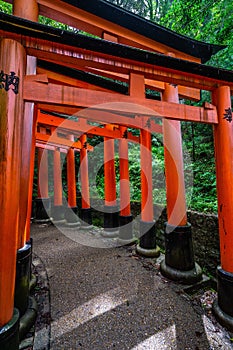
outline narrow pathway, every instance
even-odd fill
[[[159,263],[152,259],[144,259],[135,255],[133,247],[96,248],[82,245],[69,238],[53,226],[32,225],[33,248],[34,254],[33,265],[38,278],[38,286],[35,291],[39,304],[39,315],[35,329],[34,345],[33,350],[104,350],[111,349],[124,350],[129,349],[134,350],[197,349],[232,349],[229,334],[216,322],[212,316],[204,313],[203,309],[196,299],[192,299],[183,291],[183,287],[168,281],[159,274]],[[90,234],[77,230],[73,234],[83,236]],[[101,239],[97,230],[95,237]]]

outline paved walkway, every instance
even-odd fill
[[[116,241],[102,238],[98,229],[88,232],[71,229],[63,233],[52,225],[46,226],[32,224],[32,232],[34,256],[33,261],[34,269],[38,279],[38,286],[34,292],[39,304],[39,316],[35,328],[34,345],[33,350],[74,350],[78,349],[89,350],[105,350],[109,349],[126,350],[158,350],[173,349],[180,350],[191,349],[195,350],[222,349],[232,349],[230,336],[215,320],[208,309],[203,308],[200,301],[205,293],[202,290],[191,296],[184,291],[182,286],[166,280],[159,274],[159,264],[157,260],[140,258],[134,252],[134,247],[114,247]]]

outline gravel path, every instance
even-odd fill
[[[212,289],[198,290],[192,296],[185,291],[183,286],[169,281],[161,276],[159,270],[159,262],[154,259],[145,259],[137,256],[134,251],[134,247],[114,247],[114,242],[104,249],[82,245],[66,236],[52,225],[46,226],[32,224],[33,249],[34,253],[33,262],[34,269],[38,282],[35,293],[39,306],[39,315],[35,326],[33,350],[103,350],[111,349],[124,350],[129,349],[133,350],[200,349],[233,349],[229,334],[216,322],[211,313],[211,304],[216,294]],[[75,234],[82,236],[91,234],[76,229]],[[100,231],[96,230],[92,235],[101,240]]]

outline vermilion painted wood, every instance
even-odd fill
[[[22,45],[15,41],[3,38],[0,42],[0,67],[6,75],[13,71],[19,78],[19,85],[18,94],[15,94],[11,88],[7,92],[4,88],[0,89],[0,113],[1,117],[0,128],[0,188],[1,196],[0,215],[1,213],[0,228],[1,235],[0,244],[0,327],[9,322],[13,314],[15,277],[16,269],[16,255],[18,235],[18,214],[19,216],[20,184],[21,150],[23,121],[24,117],[23,110],[23,99],[22,92],[26,63],[26,58],[24,49]]]
[[[38,5],[36,0],[32,0],[25,2],[22,0],[14,0],[13,3],[13,14],[16,16],[27,19],[33,21],[37,22],[38,20],[39,10]]]
[[[31,206],[32,194],[30,190],[33,185],[33,179],[30,175],[31,156],[34,160],[35,146],[35,138],[34,138],[36,127],[36,115],[34,115],[34,103],[29,103],[25,103],[24,110],[24,116],[23,135],[22,137],[23,141],[21,145],[22,157],[21,171],[20,196],[20,205],[19,226],[18,233],[19,231],[18,249],[22,248],[25,244],[28,237],[29,224],[27,224],[28,210],[31,212]],[[27,73],[31,74],[36,71],[36,59],[32,57],[27,57]]]
[[[80,110],[77,114],[73,114],[80,120],[75,121],[58,117],[53,116],[50,114],[42,113],[38,112],[38,123],[43,124],[47,126],[52,126],[59,127],[60,130],[65,131],[72,131],[78,133],[85,133],[109,137],[118,138],[122,137],[118,127],[114,127],[114,130],[109,130],[105,128],[93,127],[89,123],[81,124],[81,117],[86,118],[85,120],[93,121],[98,122],[101,124],[107,124],[112,121],[117,124],[122,124],[136,128],[140,128],[144,126],[140,117],[135,116],[135,118],[118,115],[108,112],[96,110],[88,109]],[[60,106],[42,105],[44,106],[38,105],[44,110],[52,111],[60,113],[66,112],[67,115],[75,111],[68,107]],[[158,124],[152,119],[149,116],[146,122],[150,121],[150,127],[152,132],[157,133],[162,133],[162,126]],[[127,132],[128,139],[138,143],[138,138],[130,133],[132,132]],[[145,122],[145,117],[142,121]]]
[[[27,217],[25,231],[25,237],[26,242],[29,241],[30,237],[31,216],[32,206],[33,185],[34,172],[34,168],[35,164],[34,165],[35,157],[35,152],[36,136],[37,116],[37,107],[34,107],[33,125],[32,130],[35,130],[32,134],[31,156],[30,159],[30,168],[29,187],[28,196]]]
[[[131,214],[130,205],[130,186],[129,173],[128,152],[128,140],[123,138],[122,138],[118,140],[119,144],[119,154],[120,176],[120,215],[123,216],[128,216]],[[120,130],[123,136],[125,132],[127,132],[127,127],[120,126]]]
[[[52,151],[54,151],[57,147],[58,146],[54,146],[47,143],[42,143],[37,141],[36,144],[36,148],[40,148],[45,149]],[[63,153],[67,154],[67,149],[63,147],[64,148],[59,147],[60,152]]]
[[[36,140],[59,146],[72,147],[72,148],[81,149],[81,145],[80,141],[77,141],[75,142],[71,140],[65,139],[64,137],[60,137],[55,133],[50,134],[52,135],[47,135],[39,133],[36,133]]]
[[[151,142],[151,133],[143,128],[140,135],[141,143],[141,148],[140,152],[141,164],[141,220],[147,222],[152,222],[154,217],[153,212],[153,196],[152,173],[152,165]]]
[[[85,124],[80,122],[80,118],[76,121],[71,120],[58,117],[43,113],[39,113],[38,116],[38,123],[50,126],[58,127],[59,129],[57,130],[67,133],[72,131],[78,133],[76,134],[86,133],[94,135],[110,137],[117,138],[121,137],[120,129],[116,128],[113,130],[109,130],[104,128],[96,127],[92,127],[90,124],[86,123]]]
[[[38,198],[48,198],[49,194],[48,193],[48,151],[44,149],[38,149]],[[45,132],[41,127],[41,132]]]
[[[152,178],[152,167],[151,144],[151,135],[145,122],[144,118],[142,116],[143,126],[140,132],[140,149],[141,171],[141,220],[144,221],[149,222],[153,221],[153,213]],[[130,87],[129,92],[131,97],[135,99],[142,99],[145,95],[145,79],[143,75],[139,75],[131,73],[130,76]]]
[[[62,192],[63,194],[62,187],[62,182],[61,163],[60,152],[58,148],[54,150],[53,155],[54,165],[53,163],[54,175],[54,206],[61,206],[62,204]]]
[[[114,127],[114,130],[109,130],[105,128],[97,127],[93,127],[87,123],[84,125],[80,123],[80,117],[79,121],[75,122],[71,120],[66,119],[64,123],[64,118],[57,117],[47,114],[43,113],[41,114],[39,113],[38,121],[38,125],[41,126],[43,125],[50,129],[53,127],[59,127],[59,131],[65,134],[67,134],[72,131],[75,136],[79,137],[81,133],[86,133],[89,135],[95,135],[108,137],[113,138],[121,138],[122,134],[118,126]],[[53,143],[51,138],[47,134],[46,137],[38,132],[38,141],[50,141],[50,144]],[[131,133],[132,132],[127,132],[127,139],[135,142],[139,142],[139,138]],[[58,141],[61,143],[64,141],[64,145],[67,144],[67,140],[65,140],[60,137]],[[156,132],[158,128],[158,132],[162,131],[162,127],[157,124],[156,126]],[[152,126],[153,131],[155,127]]]
[[[218,203],[218,213],[219,229],[220,245],[221,265],[222,269],[233,274],[233,229],[233,186],[232,182],[233,166],[233,123],[223,119],[227,109],[231,108],[230,90],[228,86],[224,86],[217,89],[216,90],[213,95],[213,101],[217,106],[219,120],[219,124],[214,129],[215,148],[216,166],[217,191]]]
[[[110,206],[115,206],[116,204],[116,188],[115,167],[115,158],[114,143],[114,139],[112,139],[105,137],[104,140],[104,177],[105,199],[105,205]],[[105,129],[113,130],[114,126],[112,125],[105,125]]]
[[[53,83],[57,83],[58,82],[63,84],[64,85],[82,88],[93,90],[110,92],[110,90],[100,87],[96,85],[85,82],[69,77],[41,68],[37,68],[38,75],[39,74],[46,74],[49,80],[49,82]]]
[[[75,154],[74,149],[70,148],[68,151],[67,156],[67,177],[68,197],[68,206],[72,208],[77,206],[76,198],[76,182],[75,163]],[[71,136],[70,134],[69,139],[72,142],[74,142],[74,138],[72,134]],[[80,145],[82,144],[79,141]]]
[[[199,101],[200,99],[200,90],[191,88],[184,86],[178,86],[178,89],[180,98],[187,98],[192,100]],[[100,74],[102,76],[107,77],[111,79],[116,79],[125,82],[129,83],[129,75],[110,72],[104,70],[100,70],[92,68],[89,68],[88,71],[96,74]],[[164,82],[150,79],[145,79],[145,87],[159,92],[163,92],[165,87],[164,86]]]
[[[145,49],[151,49],[154,51],[163,53],[167,52],[169,48],[167,46],[145,37],[139,34],[115,24],[102,18],[96,16],[85,11],[74,7],[68,4],[64,5],[61,1],[49,0],[37,0],[40,5],[40,13],[46,16],[50,17],[54,19],[91,33],[98,36],[102,37],[104,31],[116,37],[118,42],[124,44]],[[193,61],[200,62],[200,59],[191,56],[177,50],[173,50],[175,51],[177,57],[181,57],[187,60],[191,60]]]
[[[35,142],[36,118],[36,114],[34,114],[34,103],[25,103],[23,133],[22,137],[23,141],[21,146],[22,154],[20,193],[20,204],[19,227],[18,249],[22,248],[30,238],[30,227],[31,205],[32,196],[33,178],[31,175],[32,170],[31,167],[34,166]],[[36,0],[25,2],[21,0],[13,0],[13,14],[16,16],[37,22],[39,13],[38,5]],[[28,56],[27,59],[27,68],[26,73],[31,75],[36,73],[36,58]]]
[[[219,77],[215,69],[216,76],[212,79],[207,73],[205,68],[205,74],[201,74],[204,66],[194,63],[195,69],[192,68],[191,71],[183,71],[182,64],[186,67],[187,61],[179,59],[173,68],[171,68],[169,63],[164,65],[163,63],[151,63],[147,60],[142,62],[134,61],[132,57],[130,59],[126,57],[120,57],[102,53],[97,53],[92,50],[90,51],[67,45],[63,43],[52,43],[52,51],[51,48],[51,42],[27,36],[23,36],[19,34],[4,31],[0,31],[0,35],[19,40],[23,40],[28,54],[50,61],[58,62],[67,66],[72,66],[77,69],[77,67],[87,69],[86,67],[93,67],[104,70],[117,72],[123,74],[129,74],[132,70],[135,72],[144,74],[145,78],[168,82],[184,86],[195,87],[199,89],[208,89],[213,90],[217,86],[226,84],[228,82]],[[175,67],[179,61],[179,68]],[[232,82],[228,84],[232,86]]]
[[[175,226],[187,225],[186,205],[185,192],[184,173],[183,160],[182,143],[180,121],[164,119],[163,120],[163,131],[164,153],[166,184],[167,210],[168,224]],[[179,104],[178,88],[166,83],[165,84],[165,89],[162,95],[163,102],[165,101]]]
[[[176,104],[147,99],[143,97],[137,98],[114,93],[110,93],[99,91],[93,91],[84,89],[58,85],[54,84],[47,84],[35,82],[29,82],[25,81],[24,86],[24,99],[27,101],[33,101],[43,103],[57,104],[77,107],[77,113],[79,107],[90,107],[111,112],[117,111],[121,116],[123,113],[150,116],[162,118],[163,117],[173,119],[210,123],[217,123],[217,115],[215,106],[211,106],[207,109],[200,107],[195,107],[187,105]]]
[[[80,150],[80,170],[81,184],[82,204],[82,209],[86,209],[90,208],[90,203],[89,184],[88,165],[88,154],[86,144],[87,146],[87,138],[86,134],[83,134],[79,139],[82,145],[82,146]]]
[[[144,74],[145,78],[158,81],[166,82],[182,86],[186,86],[191,88],[207,90],[213,90],[217,86],[221,86],[228,83],[231,89],[231,93],[233,90],[233,83],[221,80],[216,78],[206,77],[199,74],[188,73],[173,69],[159,66],[147,65],[140,65],[135,62],[130,63],[129,61],[123,62],[115,57],[111,57],[104,59],[100,57],[94,52],[89,56],[76,53],[73,48],[69,48],[66,50],[61,47],[54,48],[54,52],[50,53],[50,45],[40,45],[37,40],[33,45],[31,42],[25,44],[28,54],[32,55],[45,60],[72,68],[88,71],[89,67],[97,69],[120,73],[121,74],[129,74],[133,71],[139,74]],[[20,36],[15,34],[7,33],[8,37],[20,40]],[[4,35],[5,33],[0,31],[0,35]],[[88,68],[85,67],[88,61]]]

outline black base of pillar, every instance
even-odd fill
[[[192,284],[197,282],[202,279],[202,273],[201,269],[198,264],[195,263],[194,258],[192,239],[191,225],[189,224],[182,226],[174,226],[167,224],[165,226],[165,260],[161,264],[161,273],[166,277],[172,280],[177,281],[181,283],[188,284]]]
[[[213,312],[218,322],[232,332],[233,332],[233,274],[225,271],[221,268],[219,267],[217,268],[218,288],[218,297],[216,301],[214,302],[213,307]]]
[[[200,266],[196,263],[195,262],[194,268],[187,271],[184,271],[178,270],[167,265],[166,264],[165,260],[163,260],[160,265],[160,270],[163,276],[173,281],[175,281],[179,283],[189,285],[194,284],[202,280],[202,270]]]
[[[19,313],[17,309],[14,309],[14,311],[12,319],[5,325],[1,328],[0,329],[0,349],[3,350],[18,350],[19,348]]]
[[[17,251],[16,274],[15,292],[14,301],[14,305],[19,311],[21,316],[24,314],[27,309],[28,305],[29,293],[29,288],[31,276],[31,264],[32,248],[30,243],[26,243],[25,246]]]
[[[44,223],[49,223],[50,221],[51,203],[51,202],[50,198],[36,198],[35,201],[35,222],[43,224]]]
[[[80,226],[80,224],[78,214],[78,208],[76,207],[68,207],[67,209],[66,207],[65,214],[66,226],[70,227],[70,228],[74,227],[75,228],[79,226]]]
[[[57,206],[53,206],[51,210],[52,221],[54,225],[61,225],[65,223],[66,221],[64,217],[64,214],[65,210],[63,205],[55,205]]]
[[[185,271],[189,271],[195,267],[193,247],[192,240],[192,233],[190,224],[183,226],[173,226],[166,223],[165,226],[165,259],[166,265],[178,270]]]
[[[90,208],[81,208],[80,211],[81,227],[83,229],[90,229],[92,226],[92,209]]]
[[[29,265],[30,263],[29,267],[30,265],[30,281],[32,277],[32,259],[33,245],[33,240],[30,236],[30,239],[25,243],[31,246],[30,262]],[[30,285],[30,282],[29,283]],[[29,288],[30,290],[30,287]]]
[[[147,222],[140,220],[140,241],[136,248],[136,252],[141,255],[147,257],[158,257],[160,254],[160,250],[158,246],[156,244],[156,236],[155,223],[154,221],[148,222]]]
[[[24,339],[27,334],[35,323],[38,311],[38,307],[36,301],[34,297],[29,297],[28,307],[26,311],[22,317],[20,317],[19,330],[19,339],[20,341]]]
[[[133,216],[131,215],[127,216],[119,216],[119,235],[118,242],[123,245],[126,245],[135,243],[137,239],[133,236],[133,225],[132,220],[133,222]]]
[[[119,233],[119,211],[118,206],[106,206],[105,204],[104,209],[104,230],[101,234],[105,237],[114,238],[112,237],[117,237]]]

